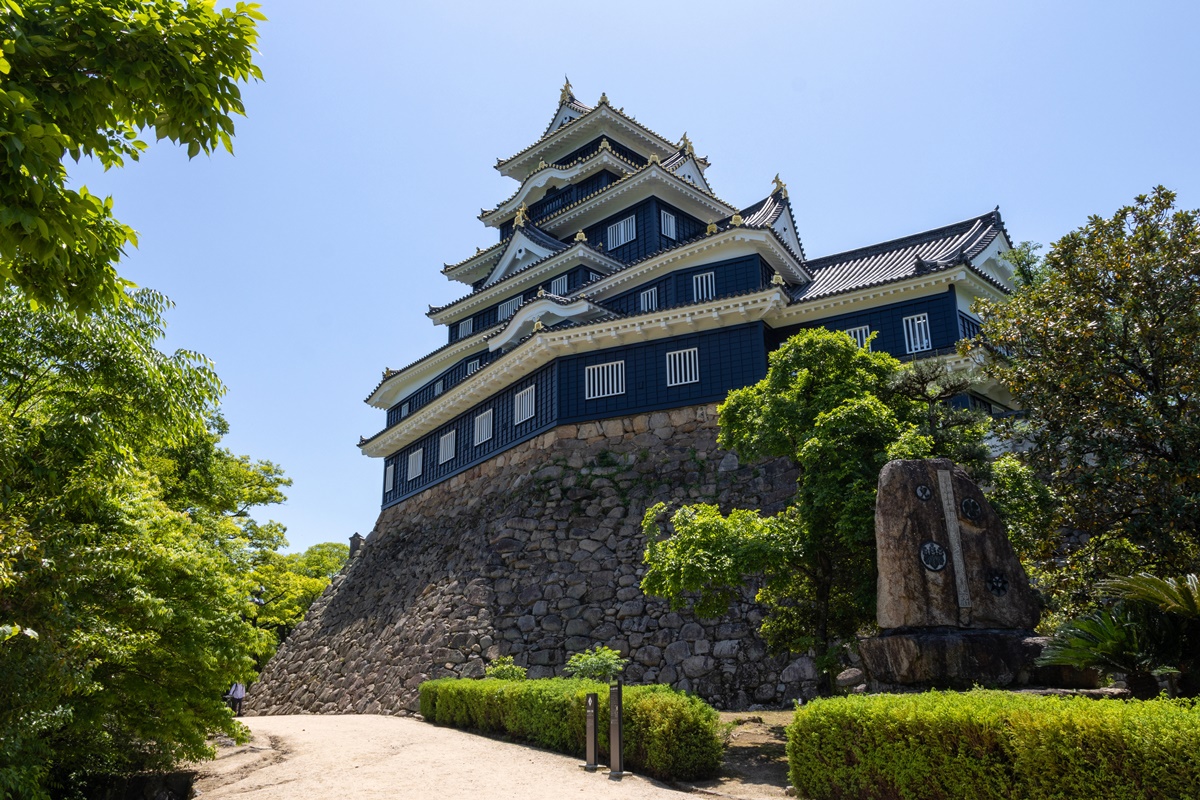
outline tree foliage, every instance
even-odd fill
[[[58,303],[83,312],[125,301],[128,282],[119,278],[113,266],[136,239],[134,231],[113,217],[111,198],[98,198],[85,188],[69,189],[65,158],[94,157],[107,169],[138,158],[147,145],[138,137],[145,131],[187,147],[189,157],[221,147],[232,151],[233,115],[244,113],[238,83],[262,76],[251,60],[255,50],[257,21],[264,19],[256,5],[239,2],[232,8],[215,9],[210,0],[2,0],[0,8],[0,142],[5,167],[0,172],[0,282],[17,287],[34,306]]]
[[[1007,303],[982,303],[983,333],[970,347],[989,352],[988,373],[1007,387],[1028,417],[1015,434],[1030,447],[1022,458],[1031,471],[1044,479],[1054,500],[1043,523],[1041,557],[1048,588],[1063,608],[1081,608],[1093,600],[1095,583],[1104,577],[1145,571],[1166,576],[1200,569],[1200,333],[1200,212],[1175,210],[1173,193],[1160,187],[1108,218],[1093,216],[1086,225],[1055,242],[1043,261],[1025,264],[1030,277]],[[1054,546],[1065,529],[1078,544],[1061,552]]]
[[[80,316],[61,308],[31,311],[25,299],[10,289],[0,294],[0,631],[0,787],[14,796],[37,795],[49,788],[62,797],[81,775],[170,766],[181,759],[207,755],[209,733],[241,734],[220,698],[229,681],[250,679],[256,656],[274,647],[274,637],[254,625],[251,570],[258,556],[282,542],[282,529],[273,523],[257,524],[248,514],[254,504],[280,501],[286,481],[274,465],[237,457],[217,445],[223,426],[213,412],[223,388],[207,360],[193,352],[160,353],[165,297],[141,290],[103,313]]]
[[[903,366],[889,355],[858,347],[848,335],[816,329],[799,333],[770,355],[768,374],[759,384],[732,391],[719,409],[719,444],[747,460],[784,456],[795,460],[800,474],[793,504],[780,514],[765,518],[755,511],[734,509],[727,515],[713,505],[688,506],[674,511],[666,525],[664,504],[649,509],[642,524],[648,542],[643,591],[668,598],[676,608],[692,603],[700,616],[722,615],[749,580],[757,589],[757,598],[768,610],[761,631],[774,650],[816,651],[829,667],[835,642],[852,636],[873,620],[875,591],[874,546],[874,503],[879,472],[889,458],[978,454],[985,427],[978,415],[945,409],[947,399],[964,388],[942,365]]]

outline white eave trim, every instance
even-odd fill
[[[567,184],[580,177],[589,175],[606,167],[610,167],[627,175],[636,172],[639,168],[608,150],[601,150],[566,167],[560,167],[549,165],[532,173],[513,196],[493,209],[485,211],[479,215],[479,219],[491,227],[498,227],[511,218],[522,203],[526,203],[533,192],[545,186],[552,180],[557,179]]]
[[[421,438],[518,379],[558,357],[586,351],[584,346],[598,349],[650,341],[757,321],[788,300],[777,286],[759,293],[732,297],[630,317],[535,334],[498,360],[451,388],[442,396],[359,446],[364,455],[381,459]]]
[[[657,163],[652,163],[629,176],[598,191],[594,196],[538,221],[538,226],[548,232],[574,227],[585,228],[609,215],[602,213],[596,214],[596,210],[653,180],[672,190],[687,202],[674,202],[683,209],[697,211],[693,215],[707,223],[732,215],[737,209],[694,186]],[[588,215],[596,218],[587,219]]]
[[[486,352],[485,337],[496,330],[498,326],[492,326],[443,349],[428,357],[394,373],[383,381],[366,400],[368,404],[380,409],[388,409],[405,396],[425,383],[432,377],[468,355]]]
[[[604,133],[605,123],[609,123],[615,131],[631,134],[637,138],[640,143],[648,146],[663,159],[679,151],[678,144],[670,142],[634,121],[613,110],[607,103],[603,103],[564,126],[555,130],[526,150],[496,164],[496,169],[507,178],[521,175],[520,179],[528,175],[530,163],[536,164],[552,151],[561,147],[567,152],[583,143]],[[574,139],[579,140],[573,144],[568,144]]]
[[[561,267],[567,262],[577,258],[582,265],[595,269],[602,274],[608,274],[625,267],[622,263],[599,253],[585,244],[579,243],[536,264],[508,275],[499,282],[467,296],[437,312],[428,314],[436,325],[451,324],[457,320],[500,300],[518,289],[522,291],[540,282],[543,276]]]
[[[527,327],[532,327],[538,320],[548,316],[558,318],[550,324],[556,324],[560,321],[593,315],[602,315],[610,313],[583,298],[576,299],[565,305],[546,298],[537,298],[523,305],[507,322],[502,330],[489,340],[489,350],[495,352],[528,334]]]

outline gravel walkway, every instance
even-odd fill
[[[202,765],[196,786],[202,799],[237,798],[241,800],[346,800],[361,798],[470,798],[536,800],[559,800],[569,797],[634,800],[681,800],[681,792],[637,775],[612,780],[602,769],[592,774],[581,769],[579,759],[433,725],[409,718],[364,715],[330,716],[301,715],[242,718],[255,736],[247,746],[223,748],[215,761]]]

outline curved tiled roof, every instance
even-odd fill
[[[514,200],[523,191],[528,180],[544,169],[568,170],[598,156],[602,153],[606,152],[612,157],[627,164],[636,171],[639,166],[611,149],[606,150],[598,149],[592,153],[580,157],[566,164],[551,163],[541,168],[537,169],[524,179],[512,195],[498,203],[491,209],[482,209],[478,218],[482,220],[494,215],[500,208]]]
[[[971,264],[971,260],[980,254],[1001,234],[1007,237],[998,209],[986,214],[947,226],[854,250],[807,261],[814,278],[811,283],[797,289],[792,295],[794,300],[805,300],[904,279],[926,272],[958,265],[966,265],[1001,289],[1008,291],[1003,285]]]

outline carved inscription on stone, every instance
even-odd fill
[[[1001,523],[979,489],[964,472],[946,459],[917,461],[895,461],[886,465],[880,476],[876,508],[876,539],[878,554],[878,624],[884,629],[933,627],[1030,629],[1037,623],[1039,611],[1022,566],[1013,551]]]

